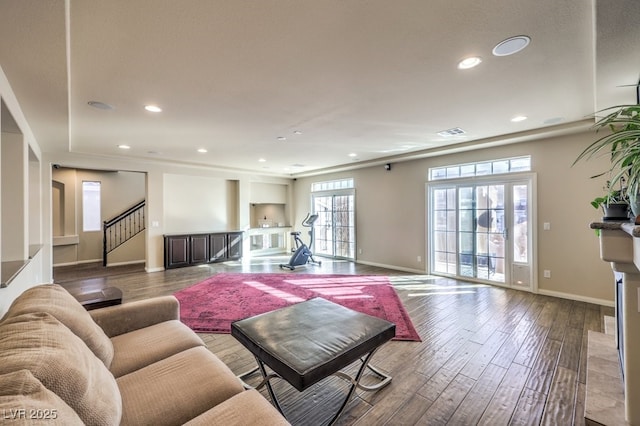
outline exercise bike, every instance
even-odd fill
[[[310,238],[309,246],[306,245],[300,238],[301,232],[291,232],[296,246],[292,249],[293,253],[288,263],[279,265],[281,269],[283,268],[287,268],[293,271],[297,267],[304,266],[310,263],[312,264],[321,265],[321,262],[315,260],[309,247],[312,246],[314,241],[314,229],[313,225],[318,218],[318,215],[309,213],[302,222],[302,226],[310,228],[309,234]]]

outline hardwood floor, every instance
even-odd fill
[[[419,342],[390,341],[376,353],[372,363],[393,376],[392,384],[375,393],[359,391],[337,423],[341,425],[582,425],[585,397],[587,330],[602,331],[604,315],[614,315],[611,308],[501,288],[424,275],[414,275],[346,262],[323,259],[322,266],[302,269],[301,273],[381,274],[390,276],[423,341]],[[100,279],[102,285],[119,287],[123,292],[123,302],[170,294],[219,272],[282,272],[277,266],[288,257],[268,257],[248,261],[206,265],[151,273],[123,271],[119,274],[111,271]],[[347,387],[339,378],[330,378],[301,393],[279,380],[274,388],[290,421],[295,425],[322,425],[330,419]],[[251,354],[229,335],[200,334],[208,347],[238,375],[256,365]],[[79,279],[73,277],[73,271],[55,268],[55,280],[66,286],[81,286],[95,278],[86,273]],[[255,374],[246,381],[255,386],[260,378]]]

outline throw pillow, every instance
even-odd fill
[[[28,313],[47,312],[57,319],[83,340],[96,356],[109,368],[114,356],[114,350],[110,339],[98,325],[94,322],[89,313],[75,298],[62,287],[56,284],[46,284],[33,287],[25,291],[13,302],[4,318],[6,319]]]
[[[0,375],[26,369],[30,371],[46,388],[53,392],[75,411],[84,423],[95,425],[110,425],[119,424],[122,413],[122,405],[121,396],[114,377],[107,368],[88,348],[82,340],[50,314],[42,312],[8,318],[0,324],[0,353],[2,357],[0,364]]]

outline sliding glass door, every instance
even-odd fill
[[[338,258],[355,259],[355,210],[354,193],[349,193],[313,195],[313,212],[319,215],[314,227],[315,233],[315,241],[313,251],[315,254]]]
[[[518,178],[502,180],[495,176],[490,179],[459,180],[428,185],[429,214],[430,273],[448,275],[505,285],[530,288],[532,267],[531,250],[531,230],[528,225],[531,211],[532,178]]]

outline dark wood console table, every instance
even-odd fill
[[[172,234],[164,236],[164,255],[165,253],[164,265],[165,269],[175,268],[222,261],[235,260],[242,258],[243,232],[239,231],[232,231],[230,232],[195,233],[183,234]]]

